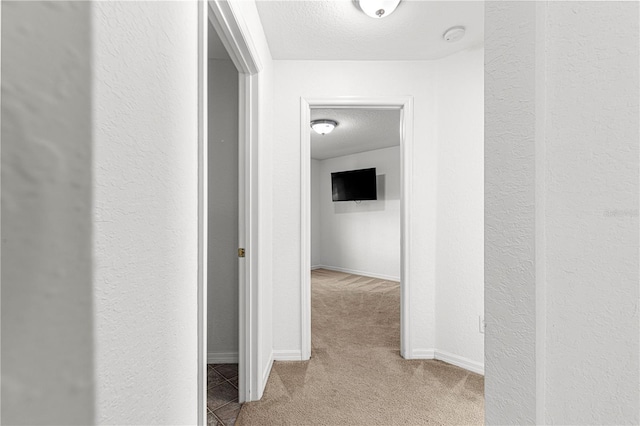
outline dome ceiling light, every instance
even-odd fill
[[[365,14],[373,18],[377,19],[386,17],[393,13],[397,7],[401,0],[357,0],[358,5]]]
[[[336,121],[328,119],[321,119],[317,120],[312,120],[310,125],[313,130],[317,133],[323,135],[331,133],[338,124]]]

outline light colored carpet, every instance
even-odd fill
[[[404,360],[399,356],[400,314],[400,292],[398,283],[325,270],[312,271],[312,358],[306,362],[275,362],[268,381],[262,400],[244,404],[238,417],[236,425],[367,425],[482,424],[484,415],[484,377],[442,362],[430,360]]]

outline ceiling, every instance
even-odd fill
[[[449,1],[403,0],[393,14],[381,19],[373,19],[364,14],[354,1],[345,0],[281,1],[257,0],[257,7],[273,59],[280,60],[429,60],[438,59],[484,42],[484,1]],[[446,43],[441,36],[448,28],[459,25],[466,27],[466,36],[456,43]]]
[[[400,110],[362,109],[351,108],[347,109],[326,109],[311,109],[311,119],[332,119],[339,123],[332,133],[320,135],[311,130],[311,158],[320,160],[400,145]]]

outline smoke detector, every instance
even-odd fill
[[[451,43],[456,42],[463,38],[465,34],[466,30],[465,27],[461,26],[456,26],[449,28],[443,35],[443,39],[447,42]]]

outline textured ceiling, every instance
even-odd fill
[[[320,135],[311,130],[311,157],[319,160],[400,145],[400,110],[350,109],[311,109],[311,119],[332,119],[339,123],[332,133],[325,135]]]
[[[354,1],[345,0],[281,1],[257,0],[257,7],[273,58],[283,60],[425,60],[438,59],[482,43],[484,35],[484,1],[463,2],[451,1],[403,0],[393,14],[381,19],[370,18],[361,11]],[[463,25],[467,31],[463,39],[454,43],[446,43],[441,36],[449,27]]]

